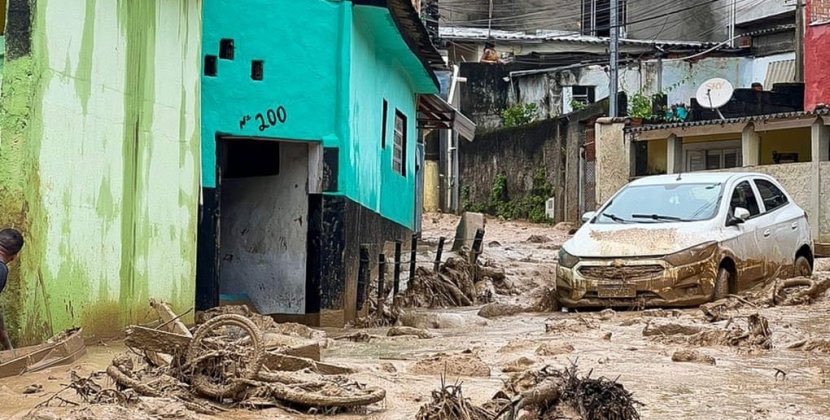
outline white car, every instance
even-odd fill
[[[584,224],[560,250],[556,284],[558,301],[566,307],[690,306],[721,298],[769,278],[811,274],[813,263],[812,239],[806,214],[773,177],[756,173],[686,173],[646,177],[631,182],[616,193],[599,211],[586,213],[583,217]]]

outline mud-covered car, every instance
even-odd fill
[[[689,173],[646,177],[633,181],[621,189],[596,212],[585,213],[582,226],[560,249],[556,285],[558,301],[564,307],[609,307],[690,306],[721,298],[773,277],[812,274],[813,259],[812,242],[806,214],[773,177],[755,173]]]

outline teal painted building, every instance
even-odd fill
[[[375,255],[386,241],[405,240],[416,225],[417,156],[418,128],[428,125],[439,86],[433,71],[445,66],[409,0],[250,0],[246,1],[204,0],[201,93],[201,175],[202,185],[197,272],[197,307],[209,307],[223,300],[245,301],[263,313],[274,314],[314,324],[339,325],[354,318],[361,304],[356,279],[359,246],[368,244]]]

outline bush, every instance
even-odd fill
[[[487,203],[471,203],[469,187],[464,187],[461,192],[462,204],[465,211],[485,213],[509,220],[524,219],[534,223],[541,223],[550,222],[545,212],[547,199],[551,197],[553,192],[552,185],[547,181],[544,169],[540,169],[534,174],[532,187],[528,194],[520,198],[510,199],[507,190],[507,178],[505,174],[498,174],[494,180]]]
[[[527,124],[534,121],[537,114],[538,108],[535,103],[531,103],[527,104],[516,104],[503,110],[501,114],[502,122],[504,127],[513,127]]]

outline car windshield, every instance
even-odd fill
[[[675,184],[630,186],[623,189],[601,212],[595,219],[595,223],[655,223],[701,221],[714,217],[718,209],[722,193],[722,183],[677,183]]]

